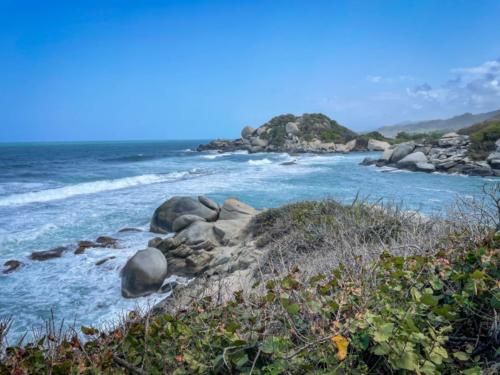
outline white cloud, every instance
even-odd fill
[[[410,75],[402,75],[391,77],[387,77],[379,75],[368,75],[366,78],[368,82],[375,83],[393,83],[409,81],[413,81],[414,79],[415,78]]]
[[[421,104],[427,102],[433,102],[445,107],[457,107],[466,110],[471,110],[492,109],[500,107],[500,59],[496,60],[488,61],[478,66],[466,68],[458,68],[450,70],[454,76],[454,78],[435,88],[426,83],[411,88],[407,88],[407,95],[417,101],[416,104]]]

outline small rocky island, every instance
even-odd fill
[[[228,152],[240,150],[245,150],[251,153],[260,152],[316,153],[330,153],[334,152],[343,153],[354,151],[383,151],[390,147],[390,143],[386,141],[383,136],[376,132],[368,134],[361,135],[339,124],[324,114],[304,114],[300,116],[285,114],[273,118],[256,129],[250,126],[245,126],[241,132],[241,138],[234,140],[215,140],[207,144],[199,146],[197,150],[202,151],[215,150],[221,152]]]

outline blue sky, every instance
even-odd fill
[[[397,122],[450,116],[464,112],[481,112],[500,108],[500,0],[328,1],[80,1],[0,1],[0,141],[99,140],[144,139],[204,139],[218,137],[237,137],[243,125],[258,126],[276,114],[287,113],[322,112],[355,130],[362,131]]]

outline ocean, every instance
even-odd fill
[[[146,231],[154,209],[173,195],[205,195],[221,203],[228,197],[235,197],[258,208],[274,207],[290,202],[309,199],[331,198],[344,202],[352,201],[357,195],[373,201],[380,199],[403,204],[408,209],[418,209],[427,214],[442,213],[458,196],[469,197],[479,195],[482,186],[500,181],[495,178],[466,177],[454,175],[414,173],[360,166],[360,162],[365,156],[377,157],[378,153],[363,153],[291,156],[287,154],[201,153],[193,151],[202,141],[143,141],[139,142],[109,142],[0,144],[0,264],[12,259],[21,260],[24,265],[10,274],[0,274],[0,317],[13,316],[13,325],[8,338],[12,344],[27,331],[36,330],[44,325],[44,321],[53,315],[56,321],[76,326],[87,325],[100,326],[114,321],[129,309],[149,307],[166,296],[161,294],[132,300],[121,298],[119,271],[129,257],[144,247],[154,235]],[[102,234],[119,238],[120,249],[92,249],[79,256],[68,250],[62,257],[45,261],[31,261],[28,256],[34,251],[47,250],[59,246],[72,245],[81,240],[93,240]],[[146,230],[140,233],[117,232],[124,227],[137,227]],[[110,256],[116,257],[98,267],[95,262]],[[296,165],[280,165],[295,159]]]

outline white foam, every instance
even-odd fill
[[[154,184],[176,180],[184,177],[190,174],[190,172],[174,172],[165,174],[148,174],[111,180],[103,180],[81,183],[64,187],[20,194],[11,195],[0,199],[0,206],[20,205],[58,200],[80,195],[91,194],[107,191],[122,189],[137,186]]]
[[[220,153],[213,153],[206,155],[202,155],[202,159],[203,158],[211,160],[222,157],[225,157],[233,155],[244,155],[248,154],[248,151],[244,150],[237,150],[239,151]]]
[[[272,161],[266,158],[262,159],[256,160],[248,160],[248,164],[253,165],[265,165],[272,164]]]

